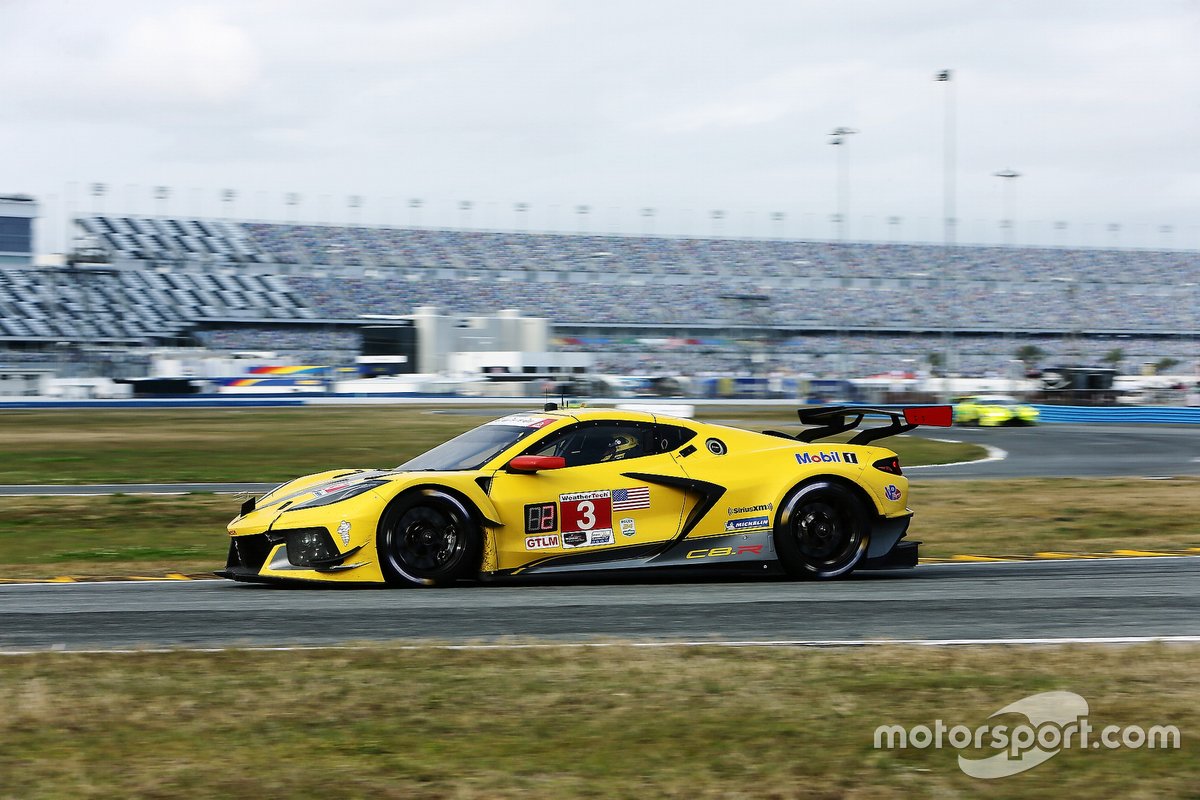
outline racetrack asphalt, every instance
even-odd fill
[[[989,429],[963,427],[950,429],[919,429],[913,435],[969,442],[1003,450],[1005,457],[973,463],[905,468],[912,481],[952,478],[1091,477],[1162,477],[1200,474],[1200,425],[1059,425]],[[146,483],[138,484],[54,485],[0,485],[0,496],[28,496],[128,494],[242,493],[260,494],[278,485],[274,483]]]
[[[599,640],[810,643],[855,640],[1027,639],[1200,636],[1200,558],[1178,558],[923,565],[908,571],[857,574],[848,580],[822,583],[725,576],[578,584],[472,585],[443,589],[291,589],[215,581],[0,586],[0,651],[248,646],[310,646],[382,641],[467,643],[505,641],[586,642]]]
[[[1057,424],[1042,426],[1011,428],[984,428],[960,427],[944,430],[921,428],[911,435],[956,440],[1002,449],[1005,453],[1005,458],[957,465],[905,468],[912,480],[944,478],[1101,477],[1171,477],[1200,474],[1200,425],[1080,425]]]

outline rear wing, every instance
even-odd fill
[[[867,416],[881,416],[891,418],[887,426],[862,430],[848,442],[853,445],[865,445],[877,440],[909,431],[919,426],[952,427],[954,409],[948,405],[934,405],[893,408],[884,408],[860,406],[833,406],[797,409],[800,424],[818,426],[803,431],[793,437],[773,431],[767,433],[809,443],[857,428]]]

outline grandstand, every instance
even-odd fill
[[[451,314],[482,314],[506,307],[549,319],[560,348],[595,353],[603,371],[685,373],[785,370],[875,372],[920,370],[952,333],[956,372],[981,375],[1006,369],[1019,342],[1045,350],[1047,362],[1094,362],[1118,347],[1130,362],[1195,359],[1200,297],[1200,253],[1179,251],[1024,248],[740,239],[529,233],[353,226],[329,226],[150,217],[92,216],[77,219],[78,231],[109,253],[103,265],[73,260],[64,267],[0,268],[0,340],[11,349],[0,361],[34,357],[50,343],[116,346],[195,345],[224,350],[269,349],[335,364],[353,359],[361,314],[407,314],[420,305],[434,305]]]

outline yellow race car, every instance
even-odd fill
[[[1004,426],[1035,425],[1039,419],[1039,411],[1034,406],[1022,403],[1014,397],[1003,395],[983,395],[958,398],[954,405],[954,422],[961,424],[970,424],[987,427]]]
[[[438,586],[461,579],[728,564],[756,569],[780,568],[792,577],[837,578],[857,568],[914,567],[918,543],[904,540],[912,513],[906,506],[908,486],[895,453],[872,442],[923,425],[950,426],[951,406],[880,409],[842,406],[799,410],[800,423],[811,426],[795,435],[771,431],[763,433],[637,411],[546,406],[544,410],[506,416],[477,427],[391,470],[334,470],[297,479],[245,503],[228,526],[231,543],[224,577],[244,581],[308,581]],[[858,431],[848,443],[820,443],[821,439],[854,429],[868,416],[886,416],[888,425]]]

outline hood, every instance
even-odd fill
[[[255,505],[255,510],[276,506],[288,501],[296,502],[327,493],[333,490],[367,481],[391,477],[396,474],[394,470],[364,469],[351,469],[331,470],[302,477],[281,485],[260,498]]]

